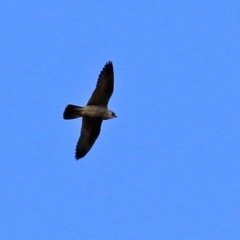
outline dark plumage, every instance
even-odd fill
[[[100,132],[101,128],[102,121],[116,117],[115,113],[107,109],[108,102],[113,92],[114,86],[114,76],[113,65],[111,61],[107,62],[99,75],[96,87],[89,100],[86,106],[82,107],[70,104],[66,107],[63,116],[65,120],[83,117],[82,122],[81,134],[76,147],[75,156],[77,160],[85,156],[91,148],[98,137]]]

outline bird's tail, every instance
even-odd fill
[[[66,120],[74,119],[82,116],[81,114],[83,107],[78,106],[70,104],[68,105],[67,105],[65,109],[63,114],[63,118]]]

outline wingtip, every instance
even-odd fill
[[[75,155],[75,160],[77,161],[81,158],[77,158]]]
[[[78,150],[76,146],[75,155],[75,159],[76,161],[82,158],[86,155],[88,151],[87,152],[83,152]]]
[[[80,155],[77,151],[76,149],[75,156],[75,160],[77,161],[85,156],[85,153],[84,155]]]
[[[109,60],[109,61],[106,62],[105,66],[110,65],[114,66],[113,65],[113,62]]]
[[[100,75],[105,72],[109,72],[109,73],[113,74],[113,67],[114,69],[112,61],[108,61],[108,63],[107,61],[103,68],[100,74]]]

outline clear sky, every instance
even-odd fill
[[[63,240],[96,240],[150,239],[179,240],[211,240],[215,239],[240,240],[240,5],[240,1],[195,1],[191,0],[107,1],[48,0],[30,1],[3,0],[0,4],[0,87],[1,110],[0,124],[1,128],[0,149],[0,239],[46,240],[50,239]],[[105,63],[113,60],[115,75],[115,90],[108,107],[117,114],[118,118],[104,122],[100,136],[87,156],[77,162],[74,158],[75,147],[80,133],[81,120],[64,121],[62,115],[66,104],[85,105],[95,87],[98,75]]]

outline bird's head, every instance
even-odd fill
[[[109,110],[108,114],[109,118],[109,119],[116,118],[117,117],[115,113],[114,112]]]

